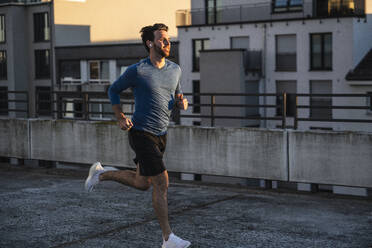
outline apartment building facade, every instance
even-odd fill
[[[21,102],[13,102],[7,103],[8,97],[7,91],[22,91],[29,92],[29,95],[35,95],[37,90],[44,89],[51,86],[52,70],[51,62],[53,59],[53,43],[50,25],[53,21],[52,8],[51,1],[0,1],[0,25],[1,29],[0,40],[0,58],[1,62],[0,77],[1,104],[1,115],[15,117],[26,117],[27,113],[8,111],[8,109],[26,109],[27,102],[22,102],[28,100],[32,104],[32,99],[27,99],[26,94],[10,94],[11,98]]]
[[[253,93],[277,94],[286,92],[286,121],[288,126],[293,127],[294,123],[296,97],[292,94],[367,94],[360,98],[320,96],[306,96],[297,98],[297,104],[310,106],[298,110],[297,118],[330,119],[372,119],[371,104],[372,81],[366,72],[371,64],[361,61],[368,61],[368,55],[372,48],[372,1],[352,0],[261,0],[250,1],[236,0],[207,0],[203,1],[193,0],[191,10],[181,10],[177,12],[178,32],[180,43],[180,64],[183,69],[183,81],[185,92],[202,93]],[[297,128],[301,130],[318,129],[372,131],[371,123],[351,123],[316,121],[300,121]],[[268,117],[281,117],[283,110],[277,107],[240,109],[222,107],[215,110],[214,114],[227,116]],[[216,104],[226,104],[281,105],[283,98],[274,96],[227,97],[221,96],[215,98]],[[271,128],[281,127],[282,121],[270,120],[236,120],[216,119],[215,126],[251,126]],[[210,125],[210,119],[197,117],[210,114],[210,107],[195,106],[188,111],[196,118],[182,118],[181,123],[189,125]],[[209,97],[194,95],[193,103],[210,103]],[[327,109],[331,106],[361,106],[365,109]],[[353,71],[364,71],[364,77],[346,77]],[[325,108],[315,108],[321,105]],[[357,70],[362,67],[367,69]]]

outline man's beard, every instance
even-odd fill
[[[160,47],[155,44],[154,45],[155,50],[160,56],[164,57],[168,57],[169,56],[169,52],[167,53],[160,48]]]

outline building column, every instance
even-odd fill
[[[109,60],[109,79],[111,85],[117,78],[116,67],[116,60]]]
[[[88,82],[88,64],[86,60],[81,60],[80,62],[80,66],[81,82],[83,83]]]

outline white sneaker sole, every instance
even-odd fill
[[[85,189],[87,192],[91,192],[93,188],[94,187],[89,187],[89,183],[97,170],[98,165],[99,166],[102,167],[100,163],[101,162],[97,162],[95,163],[90,167],[89,171],[88,176],[85,182]]]
[[[185,244],[187,245],[181,248],[187,248],[191,246],[191,243],[187,244]],[[162,245],[162,248],[166,248],[166,246],[164,245]]]

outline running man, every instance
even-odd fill
[[[180,238],[172,233],[168,219],[168,209],[167,192],[169,183],[168,174],[163,161],[163,156],[166,146],[166,133],[172,108],[176,105],[179,109],[186,110],[189,102],[184,98],[180,88],[181,68],[176,64],[166,59],[170,52],[170,43],[167,26],[163,24],[155,24],[151,26],[143,27],[140,32],[144,46],[149,53],[149,57],[129,67],[109,88],[109,97],[120,128],[127,131],[130,145],[136,155],[135,161],[137,168],[136,172],[129,170],[114,170],[104,167],[98,162],[92,165],[84,187],[89,191],[102,180],[115,181],[140,190],[146,190],[153,186],[152,200],[154,209],[162,231],[163,239],[163,248],[184,248],[189,247],[191,243]],[[120,93],[128,88],[132,88],[135,101],[135,109],[132,120],[126,117],[122,111],[120,104]]]

